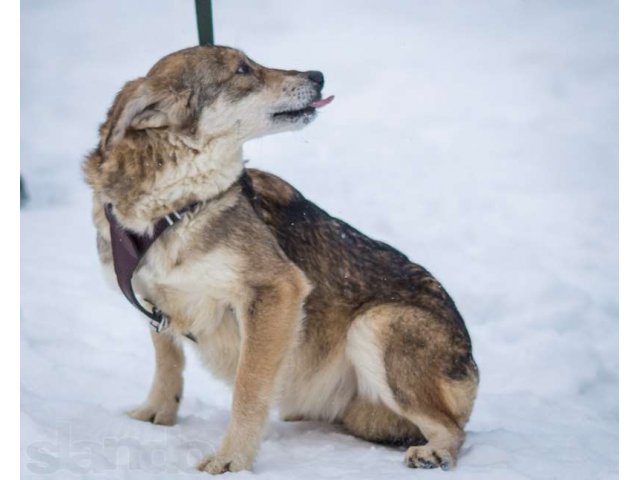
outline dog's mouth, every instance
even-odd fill
[[[305,107],[300,109],[282,110],[271,115],[274,119],[294,121],[300,119],[311,119],[316,112],[316,109],[326,106],[333,101],[334,97],[332,94],[331,96],[321,99],[315,100]]]

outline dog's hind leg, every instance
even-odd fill
[[[372,403],[380,403],[403,421],[406,440],[416,442],[415,432],[405,426],[407,421],[413,424],[427,441],[427,444],[412,446],[406,451],[405,462],[409,467],[436,468],[448,469],[455,466],[459,449],[464,439],[463,428],[470,415],[477,389],[477,369],[471,357],[468,339],[455,323],[439,320],[420,308],[389,304],[375,307],[356,318],[348,333],[347,353],[353,363],[358,380],[358,395]],[[373,432],[372,439],[385,438],[400,443],[397,427],[399,420],[379,408],[377,413],[372,409],[365,432]],[[349,428],[349,414],[344,424]]]
[[[184,353],[178,339],[168,332],[157,333],[151,330],[151,335],[155,351],[155,372],[151,389],[145,402],[139,407],[128,412],[127,415],[135,419],[162,425],[175,425],[177,418],[177,413],[183,390]]]
[[[403,445],[413,445],[426,441],[419,429],[410,421],[397,414],[380,402],[372,402],[357,395],[349,404],[342,418],[343,425],[353,435],[372,442],[398,446]]]

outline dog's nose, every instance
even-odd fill
[[[324,77],[321,71],[309,71],[304,73],[305,74],[309,80],[313,81],[313,82],[318,84],[321,89],[324,84]]]

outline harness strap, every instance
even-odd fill
[[[181,220],[184,214],[195,209],[200,203],[195,203],[185,208],[167,215],[155,224],[151,236],[140,235],[125,229],[114,216],[112,204],[105,204],[105,213],[110,225],[111,244],[114,267],[118,285],[127,300],[150,319],[151,326],[158,332],[163,330],[169,325],[169,317],[160,310],[147,299],[143,299],[153,307],[151,311],[142,306],[133,290],[132,277],[141,260],[154,242],[168,227]]]

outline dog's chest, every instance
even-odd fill
[[[240,276],[241,267],[239,257],[222,245],[205,253],[199,252],[176,234],[164,241],[153,245],[141,263],[133,278],[134,288],[138,294],[149,301],[169,316],[171,328],[180,333],[190,332],[195,335],[216,326],[222,321],[226,310],[237,308],[242,301],[243,294]]]

